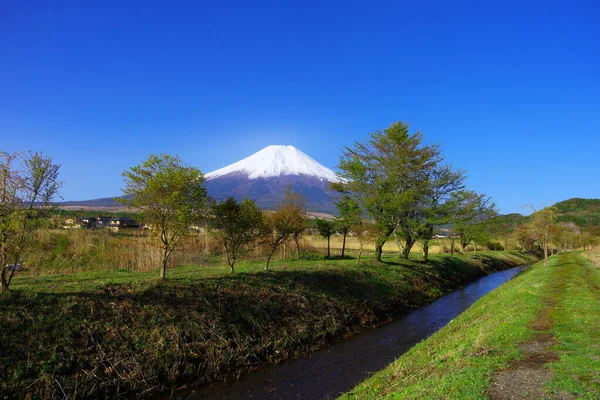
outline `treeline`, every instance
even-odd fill
[[[352,231],[363,242],[373,241],[375,248],[375,258],[380,262],[384,244],[391,236],[399,246],[403,257],[408,258],[412,248],[418,241],[422,242],[424,259],[428,258],[429,246],[435,227],[451,223],[454,227],[450,245],[453,254],[456,242],[463,248],[472,243],[484,243],[488,241],[487,221],[496,215],[494,203],[485,195],[466,189],[464,171],[455,169],[445,162],[440,145],[425,145],[421,132],[409,133],[409,124],[397,122],[385,129],[372,133],[367,140],[345,148],[339,162],[339,181],[331,186],[341,195],[337,204],[340,216],[332,223],[319,220],[316,225],[323,236],[329,238],[334,231],[340,229],[345,236]],[[118,200],[131,207],[142,210],[146,223],[151,225],[162,248],[161,280],[165,277],[169,257],[190,226],[212,221],[217,229],[232,273],[236,262],[248,247],[257,241],[267,244],[269,250],[264,270],[268,270],[271,256],[279,246],[291,239],[298,245],[298,240],[307,224],[302,208],[302,199],[290,191],[274,212],[261,212],[253,202],[247,199],[240,203],[231,198],[219,203],[209,199],[203,185],[204,177],[197,168],[186,165],[180,158],[163,154],[152,155],[145,161],[124,172],[126,196]]]
[[[489,222],[497,213],[494,204],[488,196],[468,189],[465,184],[465,172],[446,163],[440,145],[426,144],[420,132],[410,133],[408,123],[399,122],[370,134],[366,140],[344,148],[338,164],[339,181],[331,186],[339,194],[337,205],[339,216],[332,221],[316,219],[316,228],[327,241],[335,231],[343,234],[342,257],[345,250],[345,237],[351,235],[360,241],[358,261],[366,244],[374,244],[376,260],[381,261],[384,244],[391,239],[398,245],[403,258],[408,258],[412,249],[417,243],[422,247],[424,259],[428,257],[432,237],[441,226],[452,227],[447,232],[450,254],[470,246],[483,247],[490,241]],[[214,230],[217,239],[224,250],[229,267],[234,273],[236,263],[247,250],[258,245],[267,248],[265,263],[266,270],[275,251],[286,242],[293,242],[299,253],[299,239],[308,226],[302,199],[290,190],[275,210],[263,212],[249,198],[239,202],[231,198],[220,202],[209,198],[203,184],[204,176],[198,168],[187,165],[178,156],[155,155],[123,172],[125,195],[117,200],[135,211],[151,229],[153,239],[160,249],[160,278],[164,279],[171,255],[190,234],[190,227]],[[51,201],[59,186],[57,179],[58,167],[48,158],[29,158],[43,160],[45,164],[35,169],[12,168],[15,157],[2,152],[5,188],[13,184],[29,188],[30,180],[12,178],[26,175],[32,171],[40,173],[42,186],[46,191],[41,199],[29,193],[13,191],[10,205],[4,205],[0,230],[1,260],[3,266],[9,255],[17,262],[28,240],[18,245],[5,239],[18,231],[28,238],[53,209]],[[26,222],[21,226],[10,221],[23,220],[24,215]],[[51,170],[54,174],[46,176],[42,172]],[[3,289],[9,286],[3,281]]]

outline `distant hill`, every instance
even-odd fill
[[[585,231],[587,231],[596,235],[600,235],[600,199],[593,199],[573,198],[557,203],[553,206],[557,208],[557,222],[570,222],[574,223]],[[523,223],[528,221],[530,217],[515,213],[501,215],[495,218],[490,225],[490,230],[492,235],[512,232],[518,226]]]
[[[559,214],[557,218],[559,222],[572,222],[581,227],[600,227],[600,199],[593,199],[573,198],[555,204]]]

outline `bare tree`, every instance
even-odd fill
[[[55,207],[52,201],[57,195],[62,183],[58,181],[59,165],[53,164],[52,158],[45,156],[41,153],[29,153],[27,157],[21,158],[19,154],[10,154],[0,151],[0,269],[0,288],[2,292],[8,290],[21,256],[23,252],[30,243],[33,233],[47,223]],[[8,260],[13,262],[10,272],[6,265]]]
[[[544,266],[548,267],[548,250],[551,230],[556,224],[556,207],[546,207],[538,211],[533,205],[527,205],[526,207],[533,210],[532,221],[531,225],[534,232],[538,239],[538,241],[543,248],[544,252]]]
[[[291,190],[287,190],[285,198],[280,204],[274,212],[268,212],[264,213],[263,234],[263,240],[268,247],[269,251],[264,271],[268,271],[271,258],[278,247],[296,235],[299,237],[300,230],[303,231],[306,224],[306,218],[301,207],[301,203]]]

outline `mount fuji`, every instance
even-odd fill
[[[329,190],[329,183],[340,181],[332,170],[322,165],[304,153],[292,146],[271,145],[244,159],[209,173],[205,174],[205,186],[210,196],[218,200],[223,200],[231,196],[239,201],[246,197],[255,201],[261,209],[274,209],[285,196],[286,186],[290,185],[294,192],[301,194],[304,198],[306,210],[312,212],[333,214],[337,211],[333,200],[335,193]],[[113,197],[79,201],[70,201],[59,203],[62,207],[75,209],[110,210],[118,210],[124,207],[115,202]]]
[[[212,197],[221,200],[230,196],[240,200],[247,197],[255,201],[260,208],[273,209],[284,198],[286,186],[290,185],[294,192],[301,194],[306,202],[306,209],[313,212],[334,213],[336,208],[333,202],[333,192],[329,190],[329,183],[340,181],[332,170],[322,165],[304,153],[292,146],[271,145],[244,159],[222,168],[206,174],[205,186]]]

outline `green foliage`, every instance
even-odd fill
[[[255,203],[255,202],[246,198],[239,204],[234,198],[230,197],[226,201],[219,203],[214,203],[212,207],[212,213],[215,227],[219,230],[218,235],[222,244],[226,251],[228,263],[232,273],[234,272],[235,264],[238,259],[243,253],[245,247],[253,242],[259,237],[261,226],[263,219],[262,212]]]
[[[479,244],[484,244],[489,241],[489,234],[487,225],[490,220],[497,215],[494,202],[484,194],[479,194],[473,191],[460,191],[455,193],[453,202],[455,205],[454,215],[453,219],[454,223],[453,232],[459,236],[461,246],[463,250],[472,242]]]
[[[534,329],[533,323],[542,312],[549,312],[554,326],[543,335],[555,335],[557,345],[548,350],[557,353],[556,361],[546,365],[554,374],[547,386],[547,398],[598,398],[600,393],[600,348],[597,328],[600,323],[600,303],[598,299],[599,271],[574,252],[550,258],[550,268],[541,268],[540,264],[531,267],[500,288],[491,292],[446,326],[426,340],[418,344],[383,370],[375,374],[342,397],[342,399],[380,399],[384,398],[411,399],[488,399],[491,379],[495,371],[507,370],[511,362],[527,357],[519,347],[541,333]],[[519,372],[528,367],[529,363],[522,363]]]
[[[16,264],[21,261],[21,257],[31,242],[32,237],[35,231],[45,226],[55,207],[52,201],[57,195],[62,183],[58,181],[58,173],[60,166],[53,164],[52,158],[45,156],[41,153],[29,153],[27,157],[23,158],[18,154],[10,154],[0,151],[0,280],[0,289],[3,293],[8,289],[14,274],[14,270],[10,272],[4,266],[9,262]]]
[[[126,196],[115,200],[140,211],[147,224],[152,226],[163,250],[163,257],[160,279],[164,279],[169,256],[182,238],[186,236],[190,225],[199,223],[205,215],[207,199],[206,189],[203,187],[204,177],[198,168],[185,165],[179,157],[163,154],[159,155],[150,155],[146,161],[123,172],[126,188],[122,190]]]
[[[330,248],[330,240],[331,236],[336,232],[336,227],[334,221],[327,220],[325,219],[315,218],[316,226],[318,231],[321,236],[327,239],[327,258],[331,257]]]
[[[443,157],[438,145],[423,145],[423,135],[419,132],[409,134],[409,125],[400,121],[383,130],[371,134],[368,142],[356,142],[352,148],[346,147],[340,159],[338,167],[343,181],[333,185],[334,189],[352,196],[374,221],[377,231],[375,243],[377,260],[381,258],[382,247],[391,234],[397,230],[405,241],[404,257],[407,257],[410,249],[419,236],[419,231],[424,221],[429,217],[435,218],[434,213],[423,215],[434,196],[433,187],[436,179],[432,178],[436,172],[441,172]],[[456,178],[460,180],[460,171]]]
[[[63,391],[71,398],[98,398],[133,397],[137,394],[161,391],[168,394],[172,389],[187,383],[203,384],[234,377],[268,363],[276,363],[312,351],[326,343],[334,341],[362,326],[373,326],[388,317],[381,310],[405,312],[427,303],[465,283],[492,271],[527,262],[527,258],[515,253],[494,254],[463,257],[432,256],[428,263],[386,259],[390,266],[382,268],[370,258],[356,268],[353,260],[286,261],[269,273],[262,273],[262,262],[240,263],[237,268],[241,273],[230,275],[223,266],[202,268],[196,266],[180,267],[169,270],[171,279],[157,283],[153,273],[101,271],[39,277],[19,276],[14,285],[16,290],[0,301],[0,346],[0,392],[7,398],[41,398],[64,397]]]

